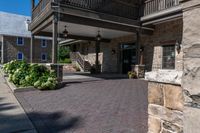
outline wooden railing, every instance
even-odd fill
[[[133,19],[137,19],[139,15],[139,7],[134,5],[121,3],[120,1],[112,0],[54,0],[54,3],[60,5],[58,4],[63,5],[73,7],[81,9],[84,9],[101,13],[104,13],[116,16],[118,16]],[[32,19],[33,19],[39,15],[43,10],[48,3],[53,1],[51,0],[41,0],[33,10],[32,13]]]
[[[32,10],[32,19],[36,18],[39,14],[40,16],[40,14],[45,8],[47,4],[51,2],[51,0],[40,0],[36,7]]]
[[[149,15],[153,13],[154,13],[167,9],[174,7],[179,5],[179,0],[147,0],[146,2],[145,0],[144,6],[144,10],[142,11],[144,11],[143,15],[144,13],[144,16]]]

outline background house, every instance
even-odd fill
[[[29,24],[31,18],[27,16],[18,15],[4,12],[0,12],[0,62],[2,63],[6,63],[12,60],[24,60],[28,62],[30,62],[30,50],[31,36],[31,32],[28,31],[28,22]],[[44,37],[39,37],[39,36],[34,39],[35,44],[33,47],[33,63],[47,63],[51,62],[51,48],[52,42],[50,38]]]

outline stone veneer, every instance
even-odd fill
[[[4,63],[9,62],[9,61],[17,59],[17,54],[20,50],[21,53],[22,51],[24,55],[24,59],[28,62],[30,61],[30,38],[24,38],[24,44],[23,46],[19,46],[16,44],[17,40],[17,37],[13,36],[3,36],[4,42]],[[35,39],[33,47],[33,63],[47,63],[51,62],[51,52],[52,42],[50,40],[47,42],[47,46],[46,48],[42,48],[41,45],[41,39]],[[41,54],[43,53],[47,53],[47,61],[41,61]]]
[[[149,102],[148,109],[148,113],[149,115],[148,120],[148,124],[149,130],[148,128],[148,133],[182,133],[183,131],[183,106],[184,108],[183,102],[182,87],[181,89],[180,81],[182,74],[182,72],[178,72],[166,70],[162,70],[160,71],[147,73],[145,79],[149,80],[148,87],[148,104]],[[168,75],[175,75],[169,77]]]
[[[200,131],[200,79],[200,1],[198,0],[190,0],[188,1],[187,1],[182,4],[183,12],[183,41],[184,61],[184,72],[182,80],[182,86],[184,90],[185,94],[190,93],[190,95],[185,95],[184,119],[184,133],[199,133]],[[195,102],[195,105],[191,104]]]

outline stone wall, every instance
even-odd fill
[[[183,41],[184,61],[184,73],[182,79],[182,86],[184,90],[185,94],[185,99],[184,118],[184,133],[199,133],[200,131],[199,127],[200,123],[200,71],[200,22],[200,1],[198,0],[190,0],[182,4],[183,8]]]
[[[148,103],[149,101],[148,109],[148,113],[149,115],[148,120],[148,124],[149,130],[148,128],[148,133],[182,133],[183,131],[183,100],[182,89],[180,85],[176,85],[167,83],[161,83],[153,81],[152,81],[148,83]]]
[[[4,36],[4,63],[8,62],[12,60],[16,60],[17,58],[17,53],[19,52],[23,52],[24,56],[24,58],[28,63],[30,60],[30,38],[24,38],[24,44],[23,46],[19,46],[16,44],[17,40],[17,37],[11,36]],[[33,47],[33,62],[36,63],[46,63],[51,62],[51,41],[48,41],[47,47],[46,48],[42,48],[41,45],[41,40],[39,39],[35,39]],[[47,61],[41,61],[41,54],[43,53],[47,53]]]

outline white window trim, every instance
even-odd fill
[[[24,38],[22,37],[17,37],[17,42],[16,42],[18,46],[23,46],[24,44]],[[19,38],[22,38],[22,44],[19,44],[18,41]]]
[[[41,53],[41,62],[42,61],[47,61],[47,53]],[[46,58],[45,59],[45,60],[42,58],[43,56],[44,54]]]
[[[41,46],[42,48],[46,48],[47,46],[47,40],[43,39],[41,41]],[[45,45],[43,45],[43,41],[45,41]]]
[[[17,60],[21,61],[24,60],[24,56],[23,52],[19,52],[17,53]],[[22,59],[20,59],[18,58],[19,56],[18,55],[21,53],[22,55]]]

